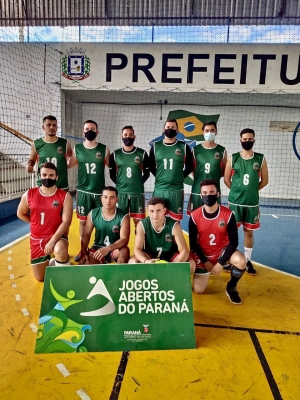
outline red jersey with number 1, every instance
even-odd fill
[[[62,217],[63,207],[67,194],[64,190],[57,188],[54,194],[47,196],[42,194],[38,186],[27,191],[27,203],[30,210],[30,226],[31,236],[37,238],[44,238],[53,236],[62,222]]]
[[[218,214],[214,219],[209,219],[204,216],[203,210],[203,206],[198,208],[191,213],[191,217],[196,225],[197,226],[198,234],[197,240],[205,256],[219,256],[223,249],[229,244],[229,240],[227,230],[227,226],[229,221],[232,214],[232,211],[225,207],[220,205]]]

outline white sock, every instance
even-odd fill
[[[250,262],[252,253],[253,248],[248,248],[244,247],[244,254],[246,258],[247,262],[249,260]]]
[[[64,266],[69,265],[69,257],[68,260],[65,262],[58,262],[55,258],[55,266]]]

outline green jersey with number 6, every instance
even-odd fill
[[[215,179],[218,185],[218,190],[220,193],[220,180],[222,176],[222,162],[224,157],[225,149],[224,147],[218,144],[213,148],[205,148],[202,144],[198,144],[200,145],[195,146],[192,151],[194,160],[194,182],[192,188],[192,193],[200,194],[200,181],[208,179]]]
[[[178,247],[175,240],[173,233],[174,225],[179,222],[169,217],[165,217],[165,223],[162,230],[159,232],[156,231],[152,225],[149,216],[141,221],[142,226],[145,234],[145,238],[144,251],[148,254],[153,258],[159,258],[163,260],[170,261],[171,257],[178,252]]]
[[[126,152],[121,148],[114,151],[114,157],[116,165],[116,187],[119,193],[130,194],[137,194],[144,193],[144,186],[142,177],[143,163],[145,152],[142,148],[136,148],[131,152]]]
[[[56,142],[46,142],[42,137],[34,141],[34,146],[38,156],[38,168],[45,162],[51,162],[57,167],[58,173],[58,178],[56,186],[61,189],[68,189],[68,182],[67,163],[66,159],[67,155],[67,140],[62,138],[57,138]],[[38,175],[37,184],[38,186],[42,186],[41,185],[40,177]]]
[[[93,148],[90,149],[85,147],[83,143],[75,145],[75,154],[78,161],[78,182],[76,186],[79,191],[85,192],[93,194],[101,194],[103,189],[105,186],[105,161],[106,157],[107,149],[106,145],[99,143]]]
[[[228,202],[235,205],[248,206],[255,206],[259,205],[259,193],[258,189],[260,180],[262,166],[264,159],[264,155],[259,153],[254,152],[252,157],[248,159],[243,158],[239,152],[232,155],[232,173],[230,193],[229,192]]]
[[[120,232],[122,223],[126,215],[122,210],[117,208],[114,217],[110,220],[106,220],[102,213],[102,207],[97,207],[91,211],[91,220],[96,230],[95,235],[95,240],[94,244],[100,246],[108,246],[114,243],[120,239]]]
[[[163,140],[153,143],[156,164],[155,189],[183,190],[184,172],[184,165],[186,153],[186,144],[182,141],[177,140],[175,143],[168,145],[165,144]]]

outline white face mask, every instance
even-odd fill
[[[213,132],[208,132],[203,134],[205,141],[209,142],[213,142],[215,139],[216,134]]]

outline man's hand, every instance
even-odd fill
[[[27,165],[27,172],[29,173],[33,173],[34,169],[32,165]]]
[[[81,256],[79,260],[78,259],[78,264],[81,265],[85,264],[89,264],[89,260],[88,255],[85,251],[84,253],[81,249]]]
[[[158,258],[154,258],[156,259],[148,259],[144,261],[145,264],[154,263],[156,263],[154,262],[161,260]]]
[[[204,265],[208,272],[211,272],[213,270],[214,266],[212,262],[210,261],[208,261],[204,263]]]
[[[223,266],[219,263],[216,263],[213,268],[211,272],[212,275],[217,275],[218,277],[223,270]]]
[[[46,245],[44,249],[44,251],[45,255],[49,255],[53,252],[55,244],[56,244],[55,240],[51,239]]]
[[[110,253],[110,249],[107,247],[103,247],[99,249],[93,254],[93,256],[96,260],[100,261],[104,258]]]

